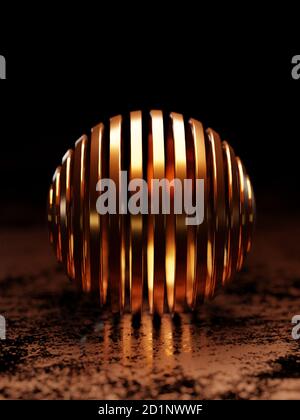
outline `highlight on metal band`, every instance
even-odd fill
[[[210,128],[205,130],[200,122],[194,119],[186,120],[181,114],[173,113],[166,115],[161,111],[155,110],[146,115],[139,111],[131,112],[129,116],[112,117],[106,127],[101,123],[92,129],[90,137],[82,136],[76,141],[74,150],[68,150],[54,174],[48,196],[48,215],[49,235],[56,257],[63,265],[67,274],[83,292],[95,292],[99,294],[100,305],[108,305],[115,314],[129,311],[139,315],[144,308],[149,309],[151,313],[160,315],[167,310],[172,313],[190,310],[195,311],[203,301],[213,297],[219,285],[226,285],[242,266],[245,258],[251,247],[255,213],[255,200],[252,185],[240,158],[236,157],[232,147]],[[149,187],[152,180],[191,180],[192,187],[188,192],[192,201],[196,200],[196,180],[204,180],[204,220],[198,224],[187,224],[184,211],[180,215],[175,210],[176,185],[170,188],[170,213],[161,212],[130,214],[118,211],[112,214],[99,214],[96,210],[96,203],[101,193],[97,182],[108,178],[114,181],[118,201],[127,187],[119,178],[121,171],[128,171],[128,182],[143,178]],[[150,208],[155,188],[148,188],[146,199]],[[117,209],[128,204],[117,202]],[[128,190],[128,200],[133,199],[132,192]]]

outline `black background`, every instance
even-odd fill
[[[297,26],[292,23],[292,16],[298,13],[292,9],[286,11],[270,9],[264,12],[244,6],[244,10],[204,10],[192,3],[184,11],[181,3],[165,5],[153,3],[122,5],[114,4],[84,12],[81,6],[69,6],[68,10],[41,8],[33,5],[32,10],[18,6],[14,12],[1,14],[0,53],[7,59],[7,81],[0,81],[0,151],[1,209],[9,209],[29,206],[44,209],[47,192],[53,172],[67,149],[73,147],[75,141],[82,133],[89,133],[92,126],[116,114],[141,109],[147,112],[154,108],[183,113],[187,117],[194,117],[213,128],[234,147],[236,154],[242,158],[253,183],[259,205],[267,211],[275,211],[279,205],[291,211],[299,206],[298,177],[299,168],[298,157],[300,80],[292,80],[291,73],[293,55],[300,54],[300,46],[297,42]],[[6,215],[1,222],[14,219]]]

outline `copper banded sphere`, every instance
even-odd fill
[[[67,151],[54,174],[48,197],[48,219],[50,238],[57,258],[63,265],[67,274],[83,292],[98,292],[101,305],[108,305],[114,313],[130,311],[138,315],[144,307],[157,314],[167,311],[171,313],[197,309],[204,300],[213,297],[219,285],[225,285],[242,266],[245,258],[250,249],[255,215],[255,203],[252,185],[241,160],[236,156],[231,146],[212,129],[204,129],[202,123],[194,119],[186,120],[181,114],[173,113],[167,115],[156,109],[147,114],[137,111],[111,118],[105,126],[101,123],[92,129],[89,136],[84,135],[76,141],[74,149]],[[97,181],[108,177],[116,183],[117,194],[122,187],[119,182],[119,171],[127,171],[129,180],[142,177],[150,185],[151,179],[193,179],[193,189],[191,193],[195,198],[195,179],[204,179],[204,221],[198,225],[188,225],[184,222],[186,214],[119,214],[99,214],[95,206],[101,192],[96,190]],[[148,199],[150,203],[152,191],[148,189]]]

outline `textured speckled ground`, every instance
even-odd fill
[[[291,317],[300,312],[300,268],[299,247],[300,229],[297,217],[291,216],[278,223],[274,233],[274,222],[266,220],[258,226],[254,248],[244,270],[227,290],[220,293],[214,301],[204,307],[197,321],[186,315],[174,324],[167,315],[162,319],[161,328],[154,328],[148,315],[143,316],[141,328],[133,329],[128,314],[117,323],[112,321],[108,315],[101,314],[96,303],[85,297],[79,297],[56,263],[49,246],[46,231],[39,227],[0,229],[0,313],[7,318],[7,340],[0,342],[0,398],[70,399],[167,398],[227,398],[300,398],[300,344],[291,338]]]

